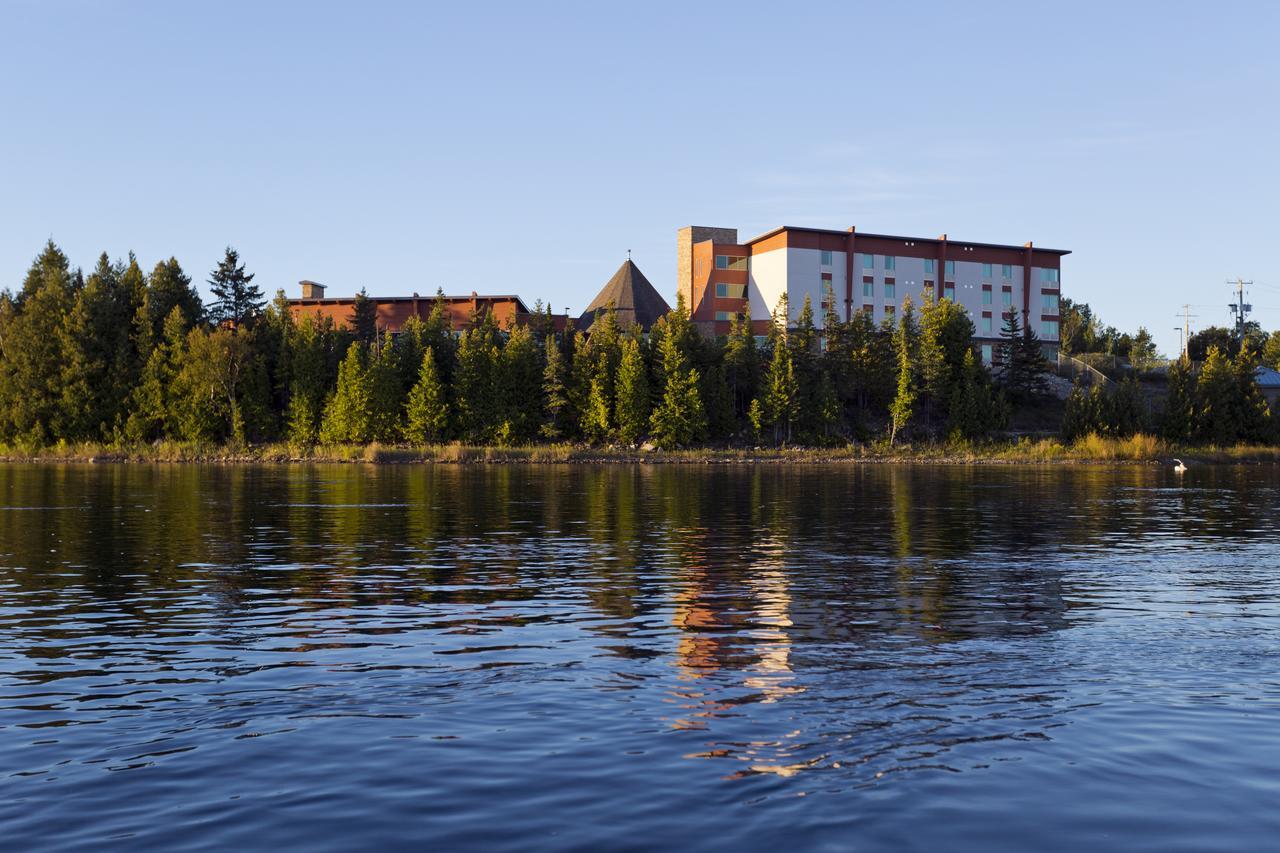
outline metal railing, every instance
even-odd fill
[[[1057,356],[1057,369],[1058,375],[1076,381],[1082,378],[1086,384],[1100,384],[1104,387],[1111,385],[1113,381],[1096,368],[1079,359],[1058,351]]]

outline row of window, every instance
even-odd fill
[[[1059,279],[1059,269],[1040,268],[1040,280],[1045,283],[1057,283]],[[862,254],[862,269],[876,269],[876,256],[872,254]],[[882,260],[883,269],[887,271],[896,270],[896,256],[879,256]],[[1013,265],[1005,264],[1000,266],[1002,279],[1009,280],[1013,279]],[[832,263],[832,251],[820,251],[820,264],[829,267]],[[924,259],[925,274],[936,274],[936,259]],[[982,263],[982,277],[988,279],[992,278],[995,266],[990,263]],[[943,273],[947,276],[955,276],[955,260],[946,260]]]
[[[747,271],[747,258],[743,256],[715,255],[715,268],[724,270]]]

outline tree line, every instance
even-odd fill
[[[993,370],[975,352],[973,322],[959,304],[927,294],[918,309],[907,300],[898,316],[877,324],[865,312],[841,321],[827,292],[821,333],[808,298],[794,316],[784,296],[762,341],[754,335],[748,317],[735,317],[728,335],[712,339],[698,332],[682,301],[647,333],[620,325],[612,309],[597,316],[589,330],[554,329],[549,312],[535,311],[529,322],[501,330],[490,313],[477,313],[463,330],[453,329],[441,294],[426,319],[411,317],[394,337],[377,328],[374,303],[361,291],[349,322],[294,317],[282,292],[269,304],[232,247],[207,278],[212,299],[206,305],[179,263],[170,257],[145,274],[134,256],[113,263],[105,253],[85,276],[51,240],[33,263],[19,291],[0,294],[0,440],[38,445],[68,442],[148,443],[163,440],[216,444],[286,441],[298,445],[373,442],[519,444],[541,441],[637,444],[648,441],[665,448],[732,443],[824,445],[848,440],[942,438],[978,440],[1007,427],[1013,412],[1042,402],[1049,368],[1035,334],[1021,328],[1016,311],[1006,315]],[[1185,437],[1226,434],[1227,427],[1201,427],[1209,410],[1218,418],[1222,367],[1214,361],[1187,390]],[[1118,405],[1079,391],[1068,404],[1068,429],[1112,431]],[[1252,436],[1256,425],[1237,404],[1238,434]],[[1184,403],[1170,391],[1171,411]]]

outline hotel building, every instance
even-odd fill
[[[983,360],[989,363],[1008,312],[1017,311],[1023,327],[1035,330],[1050,357],[1058,350],[1061,259],[1069,251],[1036,247],[956,241],[947,237],[921,238],[784,226],[740,243],[736,229],[691,226],[678,230],[678,287],[694,320],[706,333],[727,334],[732,316],[748,311],[755,334],[766,335],[773,311],[784,293],[788,297],[791,323],[796,321],[806,296],[810,297],[817,327],[822,328],[827,293],[834,295],[836,315],[848,321],[855,311],[869,312],[875,321],[897,317],[907,296],[919,308],[926,290],[955,301],[970,314]]]

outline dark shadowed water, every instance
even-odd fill
[[[1165,468],[903,467],[0,467],[0,837],[5,849],[569,849],[1272,850],[1280,837],[1280,473],[1271,468],[1195,468],[1180,480]]]

